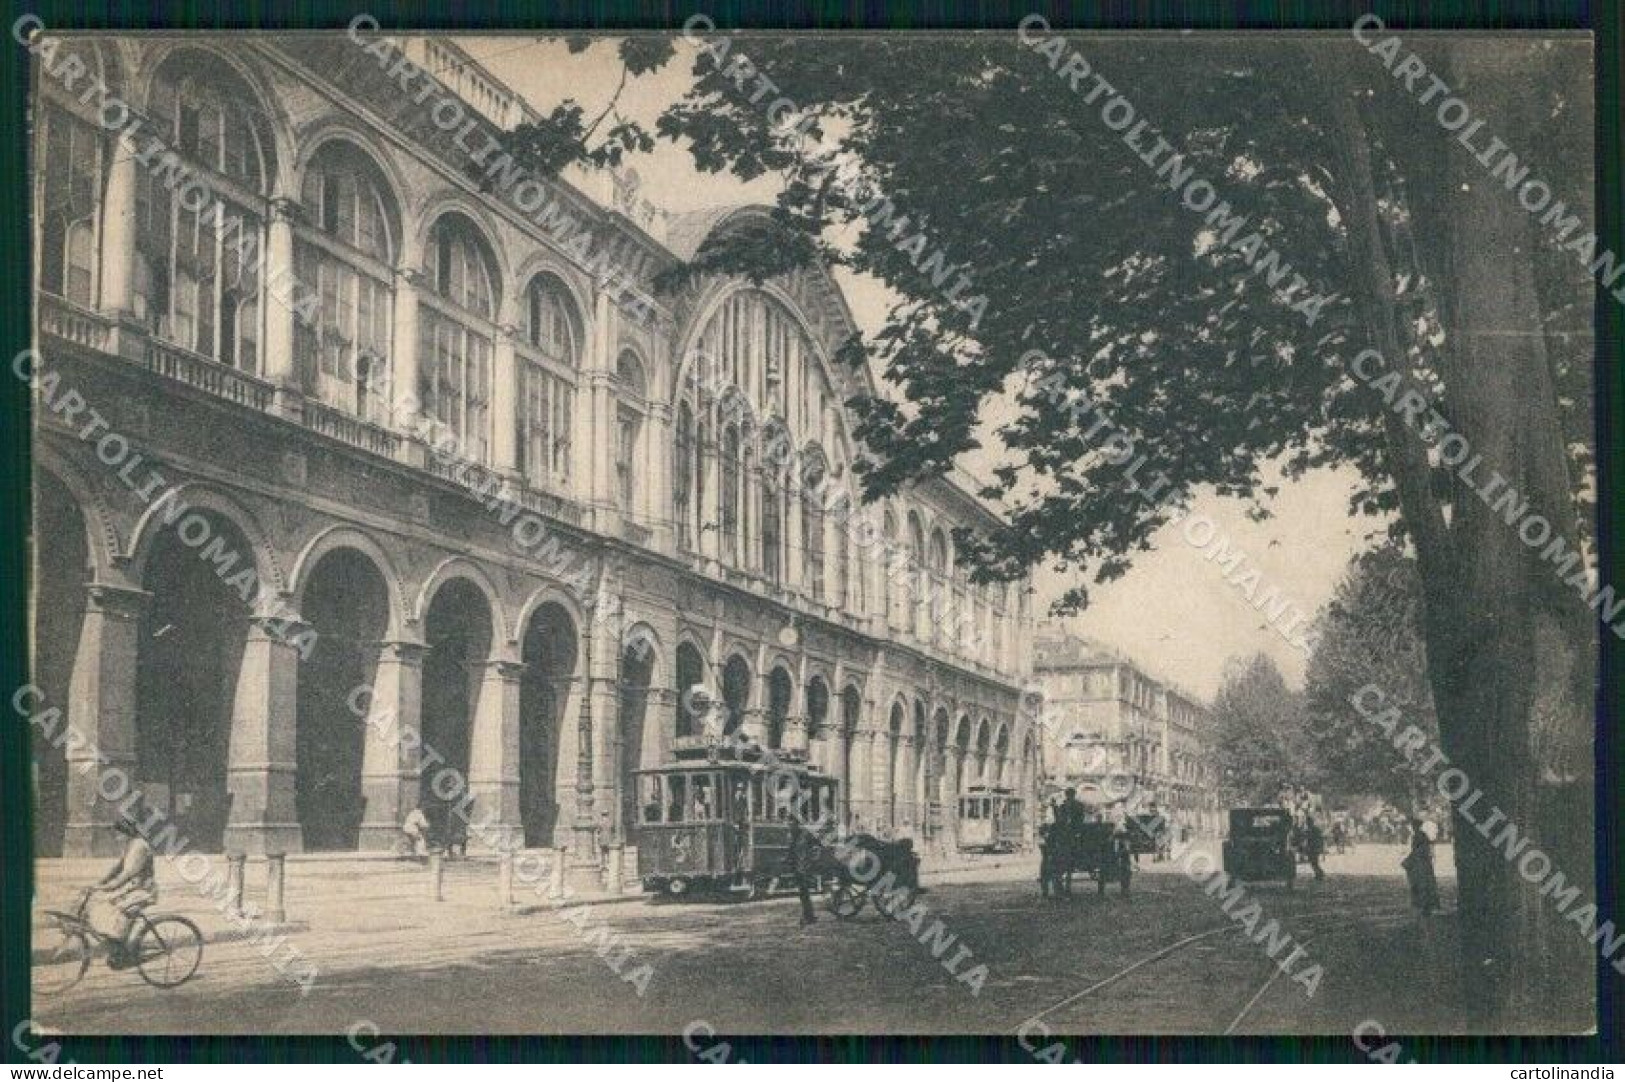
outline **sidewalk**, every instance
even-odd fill
[[[431,899],[429,869],[424,863],[388,853],[292,854],[285,863],[284,921],[274,924],[261,920],[246,928],[230,918],[207,884],[226,874],[226,860],[218,854],[187,858],[196,882],[187,882],[175,861],[158,861],[158,911],[186,916],[198,924],[206,943],[234,942],[273,934],[398,932],[417,928],[432,936],[438,928],[469,926],[549,908],[549,880],[535,883],[514,882],[512,906],[500,904],[498,860],[480,855],[445,862],[440,900]],[[35,864],[35,897],[31,915],[32,960],[45,960],[42,934],[52,927],[45,910],[73,911],[78,892],[102,878],[110,864],[109,859],[38,859]],[[945,861],[924,859],[922,882],[958,880],[1030,866],[1036,876],[1037,854],[1020,853],[995,855],[957,854]],[[245,866],[243,902],[263,910],[266,903],[267,861],[250,857]],[[641,888],[634,882],[623,893],[572,891],[570,904],[605,905],[645,901]],[[92,917],[99,928],[111,923],[110,912],[93,902]],[[533,854],[547,859],[550,851],[536,850]]]

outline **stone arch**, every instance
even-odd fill
[[[48,474],[58,482],[76,504],[84,523],[86,549],[93,580],[106,581],[112,578],[115,569],[128,558],[121,548],[120,532],[110,511],[94,487],[76,466],[48,449],[48,445],[36,441],[34,451],[34,468],[36,472]]]
[[[358,124],[335,112],[312,122],[299,136],[297,155],[293,167],[294,180],[302,198],[305,181],[318,156],[330,147],[358,156],[374,175],[371,179],[379,184],[385,204],[386,225],[392,232],[393,258],[398,266],[408,266],[409,253],[416,251],[409,239],[403,193],[412,190],[392,156],[385,152]]]
[[[668,664],[665,647],[659,634],[647,621],[637,620],[621,631],[619,647],[624,651],[631,649],[637,644],[642,644],[636,648],[647,652],[650,659],[650,687],[664,687],[668,678]],[[576,619],[576,614],[572,612],[572,619]],[[579,618],[576,625],[581,626]]]
[[[158,74],[178,56],[188,53],[202,55],[240,81],[251,97],[251,105],[264,120],[262,135],[268,138],[269,168],[263,180],[267,196],[297,196],[296,175],[292,168],[296,153],[291,119],[281,104],[281,97],[268,79],[254,66],[223,50],[206,43],[187,39],[156,44],[137,73],[133,72],[130,79],[130,98],[150,114],[152,93]]]
[[[555,604],[564,609],[576,627],[581,630],[580,639],[584,650],[586,630],[593,622],[588,619],[577,601],[570,591],[555,583],[547,583],[532,591],[517,611],[510,626],[506,624],[508,637],[517,641],[523,636],[531,618],[540,607],[547,604]],[[578,664],[584,659],[578,658]]]
[[[407,599],[405,585],[393,561],[380,544],[363,532],[342,523],[323,528],[310,538],[295,558],[289,573],[291,602],[296,611],[302,611],[304,595],[311,575],[323,556],[338,549],[353,549],[369,559],[388,586],[389,618],[386,634],[393,641],[404,635],[407,618]]]
[[[411,623],[421,627],[436,593],[443,586],[452,580],[466,580],[483,594],[488,607],[494,632],[500,632],[501,641],[492,643],[493,652],[505,646],[510,647],[514,640],[513,627],[506,619],[504,606],[500,593],[484,570],[476,563],[464,556],[454,555],[441,560],[426,577],[417,591],[409,617]]]
[[[535,278],[545,276],[558,282],[570,301],[581,324],[584,345],[594,309],[590,292],[581,286],[577,271],[551,251],[540,249],[531,252],[518,260],[514,266],[512,279],[506,283],[505,294],[522,300]]]
[[[267,590],[278,599],[288,596],[287,578],[276,556],[276,550],[258,519],[252,512],[230,495],[198,482],[187,482],[172,490],[172,494],[155,502],[141,516],[132,532],[127,556],[128,572],[132,580],[139,583],[145,576],[146,566],[157,538],[167,528],[181,529],[192,515],[201,512],[216,514],[230,522],[247,540],[252,551],[244,555],[252,559],[263,596]],[[205,549],[214,542],[210,539],[199,542]]]
[[[449,214],[458,214],[468,220],[493,263],[492,286],[499,294],[495,299],[492,322],[505,323],[504,313],[512,311],[515,295],[509,288],[513,280],[508,253],[502,240],[503,234],[493,216],[484,208],[461,192],[444,189],[427,193],[407,216],[402,230],[410,239],[407,246],[421,256],[426,255],[431,232],[438,221]]]

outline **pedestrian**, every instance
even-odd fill
[[[1320,863],[1325,843],[1323,832],[1312,816],[1306,815],[1302,832],[1302,846],[1304,854],[1313,871],[1316,880],[1324,880],[1325,875]]]
[[[1432,845],[1419,818],[1412,818],[1410,822],[1411,840],[1410,851],[1402,861],[1410,892],[1412,905],[1426,918],[1439,908],[1440,903],[1433,861]]]
[[[419,860],[427,858],[429,850],[428,836],[429,821],[421,807],[415,806],[408,814],[402,824],[401,829],[411,855]]]
[[[812,883],[817,873],[817,858],[819,850],[819,843],[799,817],[790,817],[790,864],[796,880],[797,890],[801,911],[800,925],[807,926],[816,922],[816,914],[811,898]]]
[[[1060,887],[1055,871],[1058,862],[1054,834],[1054,825],[1045,823],[1041,825],[1038,830],[1040,855],[1039,874],[1040,893],[1042,898],[1059,897]]]

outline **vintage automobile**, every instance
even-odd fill
[[[963,851],[1012,852],[1022,847],[1025,803],[1010,788],[973,785],[958,800],[958,848]]]
[[[1293,823],[1291,813],[1282,807],[1231,809],[1228,816],[1229,832],[1222,848],[1223,871],[1233,880],[1255,882],[1281,881],[1291,890],[1295,884],[1297,859],[1292,843]]]
[[[1051,824],[1045,828],[1041,872],[1043,890],[1047,893],[1053,888],[1057,894],[1070,894],[1072,877],[1077,874],[1087,875],[1096,881],[1099,893],[1105,894],[1108,882],[1116,882],[1126,894],[1130,889],[1132,863],[1126,836],[1112,822],[1092,821],[1070,825]]]
[[[1154,861],[1166,860],[1170,855],[1174,829],[1172,824],[1160,811],[1153,811],[1131,814],[1125,818],[1124,827],[1129,851],[1136,855],[1151,855]]]
[[[766,763],[759,754],[712,746],[677,747],[674,762],[636,772],[638,808],[635,831],[640,879],[650,896],[682,896],[697,891],[722,891],[757,897],[765,895],[779,878],[791,882],[790,849],[792,815],[810,823],[835,819],[838,783],[809,764],[784,754]]]

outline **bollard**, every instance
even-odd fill
[[[565,851],[561,848],[555,848],[549,851],[552,863],[551,868],[550,890],[553,897],[558,898],[563,895],[565,882]]]
[[[505,909],[510,908],[514,905],[513,890],[514,868],[514,855],[511,850],[504,848],[499,856],[498,877],[498,899],[499,907]]]
[[[623,892],[624,848],[620,846],[613,846],[608,849],[606,865],[606,891],[612,895],[617,895]]]
[[[240,916],[244,913],[243,903],[244,899],[246,854],[233,853],[227,855],[227,901],[228,911],[231,915]]]
[[[428,897],[434,901],[443,901],[443,858],[441,853],[431,853],[428,858]]]
[[[285,895],[285,853],[267,853],[267,902],[265,918],[269,923],[279,924],[286,922]]]

